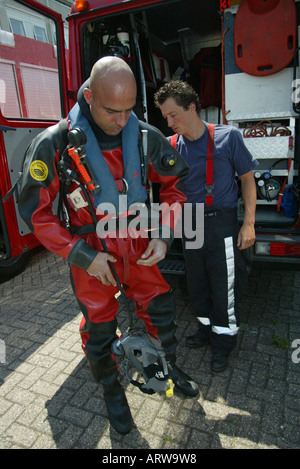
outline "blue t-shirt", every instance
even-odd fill
[[[237,204],[238,196],[238,187],[235,175],[241,176],[254,169],[259,163],[252,156],[244,144],[242,136],[236,128],[231,126],[216,124],[214,136],[214,157],[213,180],[214,187],[213,194],[213,206],[234,208]],[[207,122],[204,122],[206,128],[204,134],[197,140],[191,141],[181,135],[177,139],[176,148],[186,161],[190,168],[190,173],[184,182],[184,190],[188,203],[204,203],[206,194],[206,160],[208,137]]]

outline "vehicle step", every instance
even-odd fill
[[[174,260],[164,259],[158,263],[158,266],[162,274],[171,274],[184,275],[185,273],[185,265],[184,260]]]

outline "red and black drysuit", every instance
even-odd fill
[[[104,285],[94,277],[90,276],[86,271],[98,252],[104,250],[96,231],[84,234],[84,227],[93,226],[93,219],[89,206],[75,210],[69,204],[68,211],[71,229],[67,229],[53,210],[53,204],[62,189],[57,166],[68,142],[67,138],[68,128],[63,121],[47,129],[33,140],[27,152],[24,168],[23,180],[19,202],[20,213],[40,242],[49,250],[59,255],[70,264],[72,285],[83,314],[83,318],[80,327],[83,348],[88,360],[91,371],[96,381],[105,384],[115,377],[117,370],[115,359],[111,351],[111,344],[115,340],[117,323],[116,316],[119,306],[115,296],[118,291],[118,287]],[[149,240],[142,237],[132,237],[122,238],[116,233],[114,237],[105,237],[108,252],[117,259],[114,266],[127,296],[135,301],[137,316],[144,321],[147,330],[159,339],[165,351],[167,360],[175,362],[176,341],[175,334],[175,310],[173,297],[170,288],[161,275],[157,266],[147,267],[135,263],[146,249]],[[160,184],[160,201],[172,205],[175,201],[182,206],[186,199],[182,191],[182,180],[188,173],[188,167],[182,158],[157,129],[139,120],[139,128],[148,130],[148,180]],[[80,107],[87,118],[102,150],[103,156],[118,187],[124,174],[121,143],[118,138],[112,139],[95,126],[85,101],[80,99]],[[32,161],[42,161],[47,168],[48,174],[47,179],[38,181],[32,169]],[[176,164],[166,170],[162,164],[162,158],[169,155],[176,159]],[[170,247],[175,220],[171,226],[171,236],[168,240],[160,236]],[[66,192],[71,193],[78,186],[72,182]],[[77,172],[76,167],[72,161],[70,169]],[[76,234],[76,229],[82,230],[80,234]]]

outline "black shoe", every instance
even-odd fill
[[[209,340],[204,338],[201,334],[200,336],[200,332],[199,330],[196,334],[189,336],[186,339],[186,343],[185,343],[188,348],[200,348],[209,344]]]
[[[183,394],[194,397],[198,395],[199,391],[198,386],[188,375],[178,368],[175,364],[171,363],[168,364],[169,376],[171,380],[172,378],[172,380],[175,385]]]
[[[221,372],[225,370],[227,368],[228,364],[228,355],[218,353],[214,353],[212,357],[211,366],[211,371],[216,372]]]
[[[124,390],[120,386],[120,392],[116,394],[111,395],[107,393],[104,394],[104,398],[107,409],[109,419],[112,426],[118,433],[122,434],[126,434],[130,432],[132,425],[132,419],[131,414],[125,394]]]

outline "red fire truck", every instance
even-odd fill
[[[300,2],[295,0],[77,0],[72,6],[68,17],[69,49],[66,56],[63,21],[60,15],[34,0],[2,0],[0,23],[0,281],[10,278],[25,267],[30,253],[39,244],[18,214],[18,180],[26,147],[34,136],[66,115],[75,102],[78,89],[88,77],[95,61],[104,55],[117,55],[128,62],[135,74],[138,86],[138,97],[135,111],[138,116],[159,128],[167,136],[170,132],[153,102],[154,93],[164,82],[175,78],[189,81],[198,92],[202,107],[201,118],[206,121],[233,125],[240,130],[249,149],[260,164],[255,174],[257,183],[256,244],[246,253],[250,261],[276,261],[297,264],[300,260],[299,175],[299,153],[297,146],[299,131],[298,24]],[[171,251],[161,267],[164,272],[183,273],[184,269],[180,239],[175,239]],[[283,191],[287,188],[293,204],[291,210],[283,210],[281,205]],[[241,197],[238,208],[241,219],[243,215],[243,202]]]

